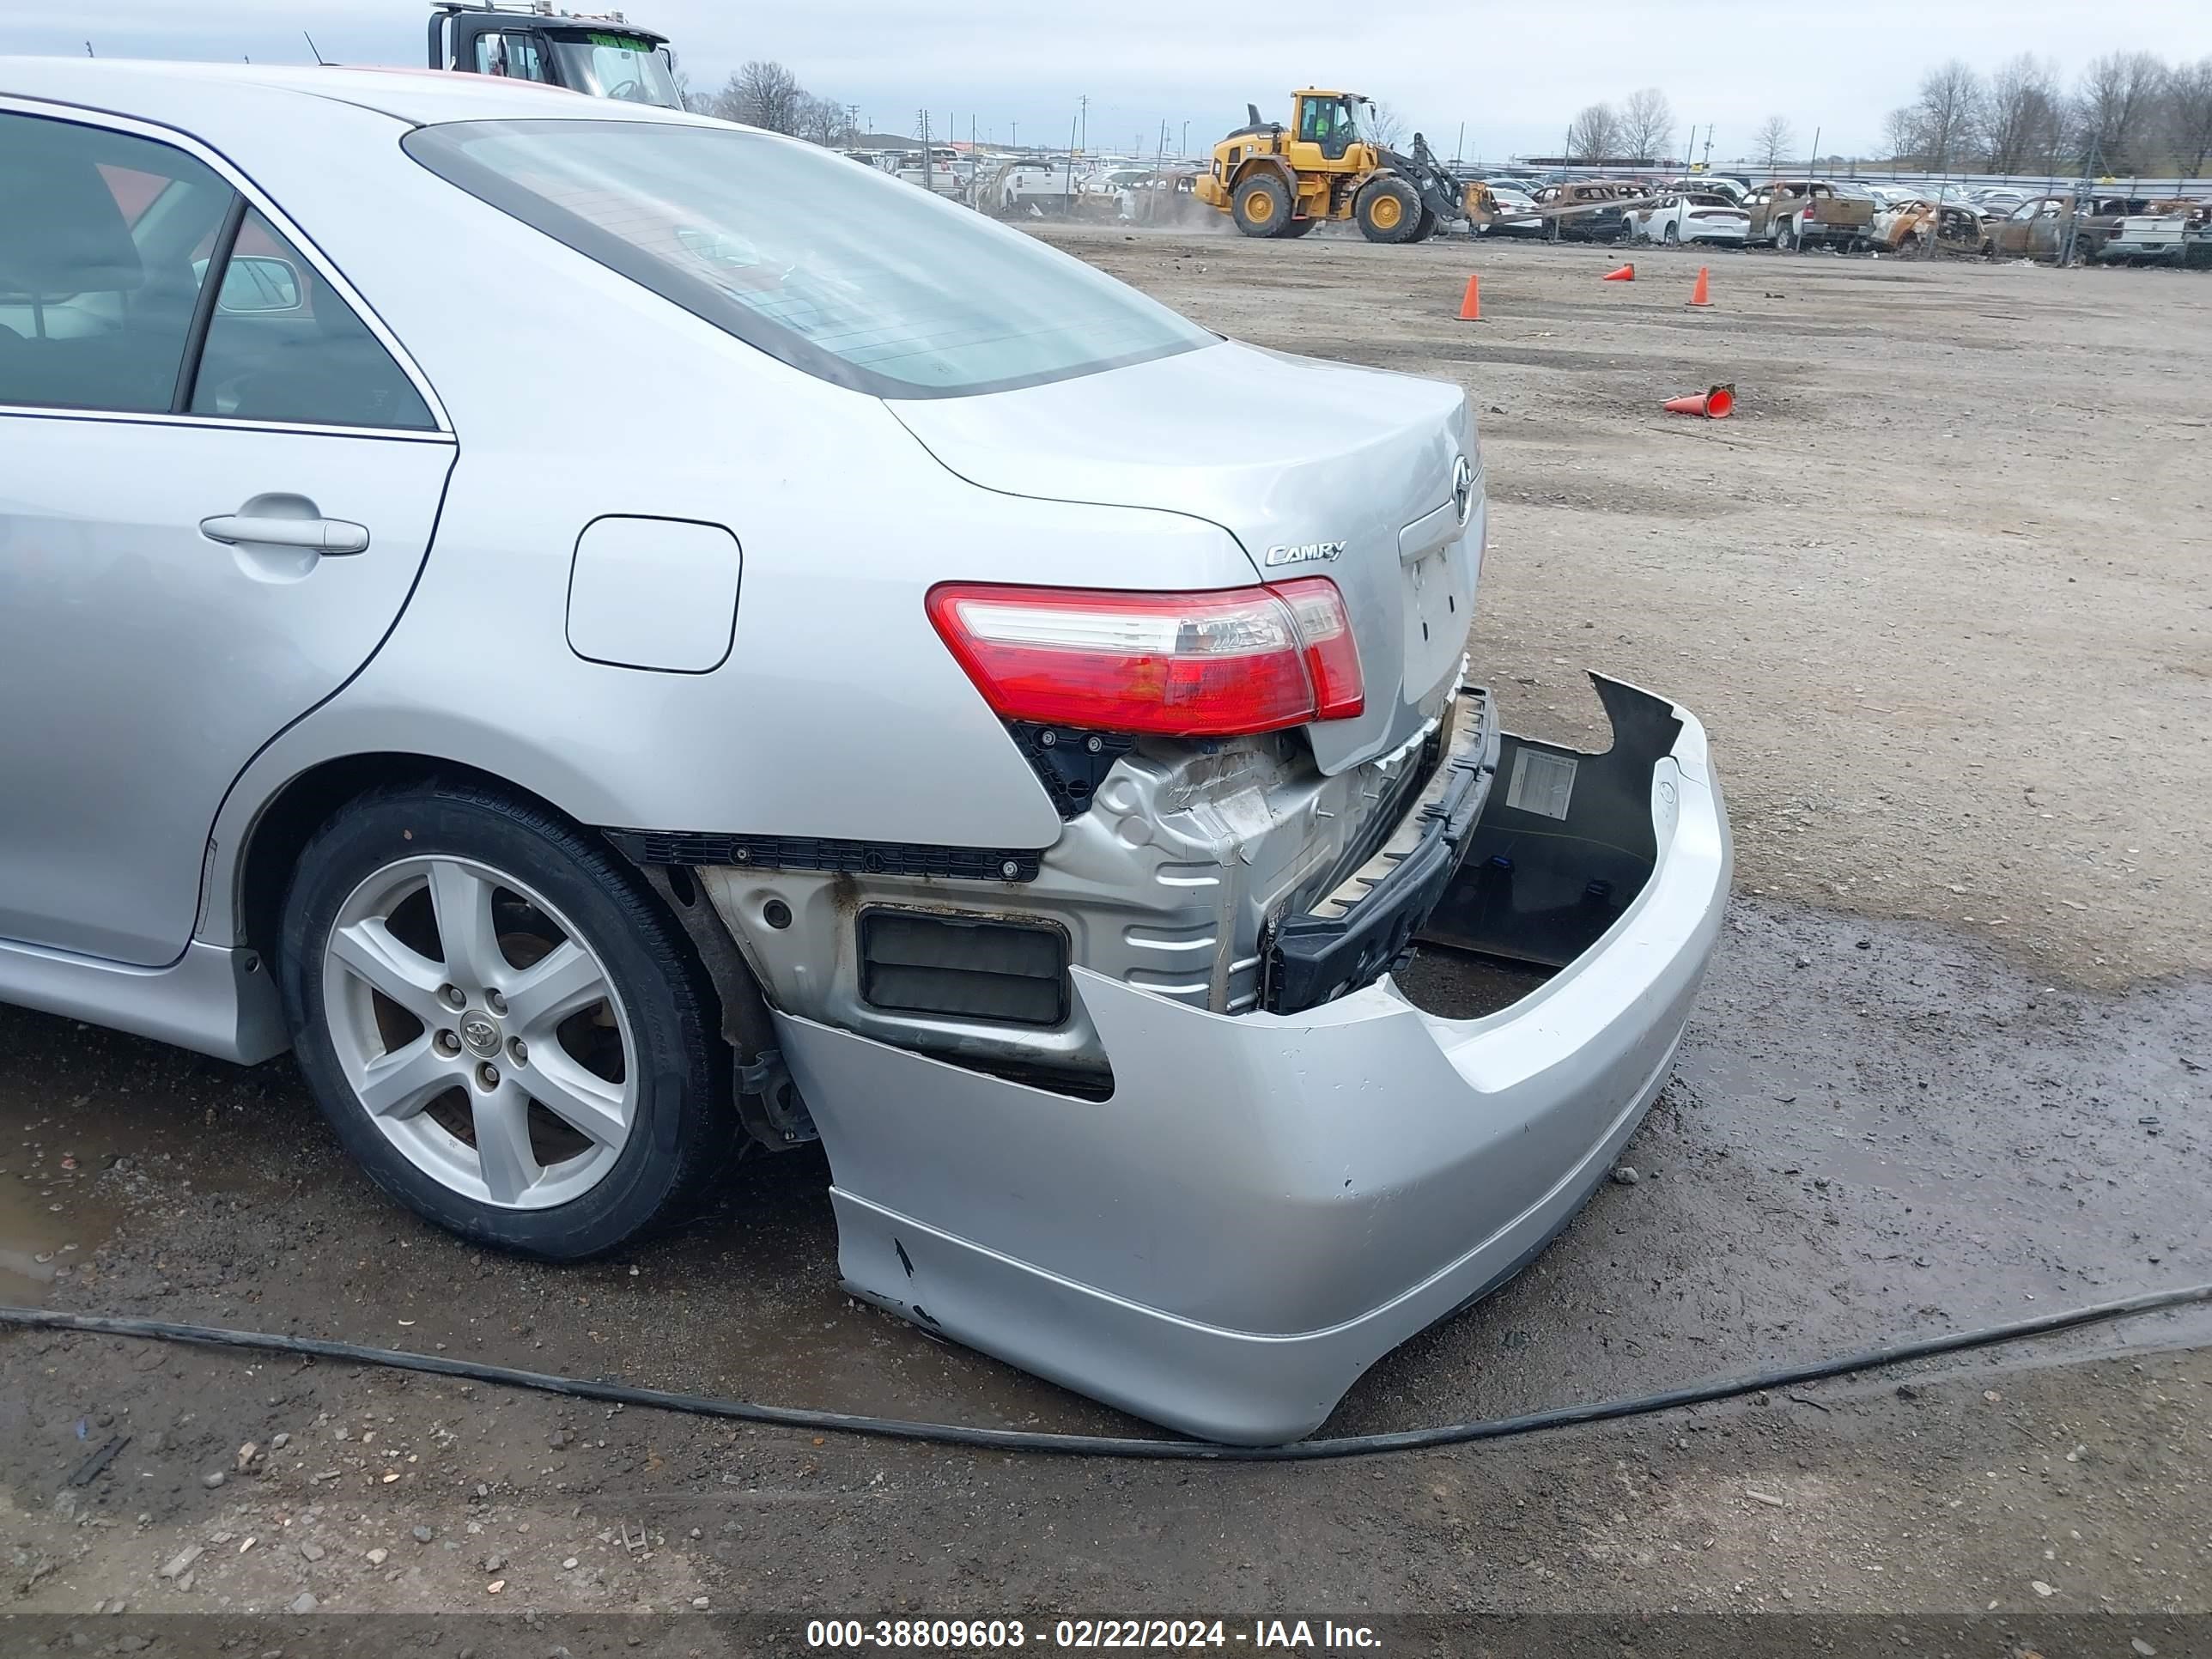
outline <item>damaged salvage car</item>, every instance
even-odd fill
[[[1465,655],[1486,527],[1481,445],[1460,388],[1229,342],[1065,254],[811,146],[700,118],[470,76],[0,58],[0,999],[253,1063],[289,1050],[343,1144],[392,1198],[475,1242],[555,1260],[604,1254],[700,1210],[735,1152],[823,1144],[849,1291],[927,1328],[1189,1434],[1257,1443],[1306,1434],[1380,1355],[1513,1274],[1572,1218],[1664,1085],[1727,900],[1731,848],[1704,729],[1667,698],[1599,679],[1613,743],[1596,755],[1505,733]],[[1396,971],[1417,943],[1526,963],[1517,1000],[1441,1013],[1412,1000]]]

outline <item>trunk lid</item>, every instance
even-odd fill
[[[943,465],[968,481],[994,491],[1044,499],[1176,511],[1218,525],[1239,542],[1260,580],[1327,575],[1342,592],[1358,644],[1366,705],[1359,716],[1307,726],[1322,769],[1333,774],[1402,746],[1436,714],[1454,689],[1470,622],[1483,526],[1480,454],[1463,392],[1455,385],[1292,356],[1229,342],[1149,362],[1024,389],[974,397],[895,401],[887,405]],[[1054,564],[1043,580],[1066,586],[1129,586],[1119,571]],[[1466,455],[1474,477],[1465,529],[1453,490],[1456,463]]]

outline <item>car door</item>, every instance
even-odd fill
[[[2044,203],[2039,201],[2023,204],[1994,227],[1991,235],[1994,252],[2000,256],[2014,256],[2026,253],[2028,245],[2029,228]]]
[[[2068,217],[2067,204],[2061,201],[2054,199],[2045,202],[2031,224],[2028,250],[2034,257],[2056,258],[2060,252]]]
[[[0,113],[0,939],[125,963],[161,966],[185,950],[197,915],[209,832],[228,787],[262,744],[339,688],[370,657],[401,611],[425,556],[455,448],[427,386],[335,271],[251,196],[226,161],[178,135],[112,118],[33,113],[19,104]]]
[[[1768,188],[1760,188],[1751,192],[1744,200],[1744,210],[1750,217],[1747,230],[1747,239],[1764,239],[1767,234],[1773,192]]]

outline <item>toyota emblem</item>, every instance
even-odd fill
[[[1460,524],[1464,526],[1470,518],[1474,492],[1474,469],[1468,458],[1463,453],[1455,461],[1453,473],[1452,495]]]

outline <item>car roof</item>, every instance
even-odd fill
[[[0,95],[54,100],[190,128],[239,99],[331,102],[372,110],[414,125],[482,119],[562,118],[701,123],[706,118],[639,103],[595,98],[528,81],[420,68],[297,66],[0,55]]]

